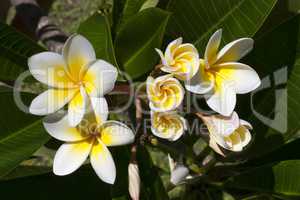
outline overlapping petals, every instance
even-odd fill
[[[230,117],[225,117],[220,115],[216,115],[208,116],[199,115],[206,125],[208,129],[211,140],[227,150],[236,151],[234,152],[242,151],[244,147],[248,145],[251,140],[251,134],[249,129],[253,129],[252,128],[251,124],[243,120],[239,119],[237,113],[233,112]]]
[[[51,52],[45,52],[34,55],[28,59],[28,63],[30,71],[37,80],[54,88],[52,88],[36,97],[30,105],[30,113],[38,115],[47,115],[55,112],[62,108],[69,103],[68,112],[70,126],[75,126],[79,124],[88,108],[92,98],[100,98],[102,97],[113,89],[117,76],[117,71],[115,67],[109,63],[103,60],[96,60],[95,52],[92,46],[87,39],[80,35],[74,35],[69,38],[63,48],[63,55]]]
[[[95,118],[87,117],[86,116],[79,126],[73,127],[68,124],[67,116],[65,116],[58,121],[52,122],[51,120],[47,121],[44,121],[44,127],[50,135],[59,140],[66,142],[58,150],[54,158],[53,171],[56,175],[66,175],[71,173],[78,169],[86,160],[89,157],[92,166],[99,178],[105,182],[110,184],[114,183],[116,176],[116,168],[112,156],[107,147],[108,146],[114,146],[132,143],[134,139],[134,134],[125,124],[115,121],[109,121],[98,123]]]
[[[182,43],[182,38],[178,38],[170,43],[167,47],[164,54],[161,50],[157,49],[156,50],[161,58],[162,65],[161,70],[165,72],[173,74],[175,77],[181,80],[188,80],[192,78],[197,72],[199,67],[199,55],[197,49],[192,44],[188,43]]]
[[[185,87],[191,92],[198,94],[206,94],[205,96],[208,106],[217,112],[225,116],[230,116],[235,108],[236,100],[236,94],[244,94],[254,90],[260,85],[261,81],[257,73],[250,66],[237,62],[237,61],[246,55],[253,47],[253,40],[250,38],[242,38],[234,41],[228,44],[219,51],[220,41],[221,43],[222,30],[218,30],[210,39],[207,45],[205,52],[204,59],[200,61],[200,68],[197,74],[189,81],[187,81]]]
[[[151,109],[152,110],[158,112],[163,112],[173,110],[177,108],[182,102],[184,95],[184,90],[179,81],[171,76],[173,75],[165,75],[159,77],[155,79],[152,76],[148,77],[147,82],[147,92],[148,98],[150,102],[149,105]]]
[[[151,112],[151,130],[154,135],[158,137],[172,141],[175,141],[179,139],[183,134],[186,129],[186,122],[184,118],[179,115],[175,112],[166,112],[162,113],[158,112]]]

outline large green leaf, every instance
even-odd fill
[[[168,10],[174,13],[171,18],[167,29],[173,38],[182,36],[186,40],[194,43],[199,50],[203,53],[207,42],[210,36],[219,28],[223,28],[223,35],[222,42],[225,43],[229,42],[239,37],[251,37],[256,33],[263,23],[273,7],[277,0],[174,0],[169,2]]]
[[[287,195],[295,195],[300,196],[300,160],[292,160],[286,161],[281,162],[256,168],[233,177],[229,178],[225,183],[225,187],[249,190],[254,191],[270,192],[275,193]]]
[[[253,109],[250,110],[250,104],[248,96],[246,101],[240,99],[238,107],[239,113],[248,113],[242,118],[246,119],[249,118],[254,128],[252,132],[255,137],[252,144],[248,150],[247,157],[257,157],[269,152],[277,148],[294,138],[295,134],[299,131],[300,127],[299,115],[300,105],[298,101],[300,97],[300,47],[299,16],[297,16],[264,34],[260,37],[256,39],[255,48],[253,52],[245,60],[245,62],[256,69],[263,80],[263,86],[269,86],[255,93],[253,97]]]
[[[137,150],[137,159],[140,172],[140,176],[142,181],[141,195],[141,199],[146,200],[168,200],[169,198],[167,194],[157,169],[153,163],[148,151],[145,147],[140,146]]]
[[[110,62],[111,63],[118,68],[118,65],[115,56],[112,40],[110,28],[110,24],[107,16],[96,13],[81,24],[77,32],[85,36],[92,44],[95,49],[97,59],[103,59]]]
[[[28,177],[16,179],[8,181],[0,181],[1,195],[4,197],[8,197],[11,199],[42,199],[46,200],[61,199],[71,199],[76,200],[89,199],[93,199],[110,200],[111,198],[109,192],[110,186],[101,181],[90,166],[84,166],[73,174],[65,177],[55,176],[52,172],[47,174],[32,177]]]
[[[157,53],[155,52],[154,48],[159,48],[161,44],[167,22],[169,17],[169,13],[157,8],[150,8],[142,11],[133,17],[129,19],[127,23],[123,26],[118,35],[116,39],[115,45],[116,53],[118,60],[121,64],[125,71],[133,78],[139,77],[147,72],[153,68],[158,59]]]
[[[17,107],[14,100],[12,91],[7,91],[5,92],[1,92],[0,99],[0,105],[2,105],[0,115],[0,177],[5,175],[16,167],[19,163],[28,158],[41,146],[49,139],[48,135],[45,131],[40,120],[36,117],[22,111]],[[27,103],[32,99],[32,95],[26,94],[22,94],[22,100]]]
[[[18,32],[13,28],[5,24],[0,22],[0,72],[1,70],[0,77],[1,80],[15,80],[19,75],[19,74],[27,69],[27,59],[34,54],[45,50],[35,42],[30,39],[21,33]]]
[[[119,27],[120,27],[130,18],[139,12],[139,11],[142,6],[146,1],[147,0],[126,0],[123,10],[121,20],[120,18]]]

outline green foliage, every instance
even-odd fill
[[[118,67],[118,65],[115,56],[112,40],[109,21],[107,16],[96,13],[81,24],[77,32],[85,36],[92,44],[95,50],[97,58],[106,60],[111,63],[115,66]]]
[[[4,197],[9,197],[12,199],[43,199],[47,200],[60,199],[72,199],[77,200],[98,198],[102,200],[111,200],[109,192],[110,186],[106,184],[99,180],[99,179],[90,167],[84,166],[72,175],[63,177],[55,176],[52,172],[47,174],[32,177],[28,177],[2,182],[0,182],[1,194]]]
[[[140,76],[153,69],[158,59],[157,53],[155,52],[154,48],[160,48],[162,41],[166,25],[169,17],[169,13],[165,11],[161,10],[157,8],[150,8],[142,11],[128,20],[117,36],[115,43],[116,53],[119,62],[124,69],[132,78],[136,78]]]
[[[40,120],[35,117],[20,110],[16,105],[14,100],[12,91],[7,92],[2,92],[0,96],[0,105],[6,105],[1,108],[0,119],[0,177],[2,177],[15,168],[20,163],[24,160],[28,158],[41,146],[50,138],[44,129]],[[26,94],[22,94],[22,100],[28,103],[32,99],[32,95]]]
[[[280,194],[289,195],[293,196],[294,195],[300,195],[300,169],[299,171],[300,165],[300,160],[291,160],[289,161],[285,161],[260,167],[253,169],[231,178],[225,182],[225,187],[244,189],[254,191],[270,192]]]
[[[248,152],[247,157],[257,157],[274,150],[293,138],[299,129],[300,125],[298,117],[295,113],[295,111],[300,109],[298,101],[300,92],[299,88],[300,84],[299,76],[300,70],[299,62],[300,50],[299,42],[300,37],[299,32],[299,16],[296,16],[256,39],[256,46],[245,62],[256,69],[262,78],[266,77],[265,81],[269,81],[272,79],[276,79],[277,85],[273,84],[276,82],[270,82],[270,87],[255,93],[253,100],[254,105],[254,109],[258,112],[271,119],[271,121],[267,123],[263,123],[249,110],[250,120],[255,129],[252,131],[256,137],[254,142]],[[246,111],[242,109],[247,102],[240,102],[241,111]]]
[[[275,4],[277,0],[215,0],[211,1],[203,0],[193,1],[195,0],[172,0],[168,6],[168,10],[173,13],[173,15],[168,26],[168,33],[173,37],[183,37],[186,41],[193,42],[201,53],[203,53],[207,42],[211,35],[219,28],[223,28],[223,34],[222,43],[227,43],[240,37],[252,37],[259,29]]]
[[[1,71],[0,76],[0,80],[15,80],[19,76],[21,72],[25,71],[28,67],[27,66],[27,58],[34,54],[45,50],[35,42],[30,39],[26,36],[19,32],[18,32],[12,27],[0,22],[0,69]]]

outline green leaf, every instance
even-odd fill
[[[135,16],[131,18],[123,27],[120,31],[116,39],[115,45],[116,53],[119,61],[122,65],[124,69],[132,78],[136,78],[142,75],[151,70],[154,66],[158,59],[158,56],[154,49],[154,48],[158,48],[161,46],[162,40],[167,22],[169,17],[169,13],[157,8],[150,8],[144,10],[140,12]]]
[[[125,2],[122,14],[122,16],[119,22],[119,29],[125,23],[133,16],[138,13],[143,4],[147,1],[145,0],[126,0],[126,2]]]
[[[5,24],[0,22],[0,71],[1,69],[0,78],[2,80],[15,80],[24,70],[28,69],[27,62],[28,57],[45,50],[45,49],[40,46],[35,42],[13,28]]]
[[[16,179],[8,181],[0,181],[1,195],[4,197],[8,197],[12,199],[41,199],[45,200],[62,199],[82,200],[83,199],[92,199],[111,200],[109,192],[110,186],[101,181],[90,166],[83,166],[78,170],[71,175],[66,176],[62,177],[59,176],[55,176],[52,172],[44,175],[35,176]]]
[[[113,200],[127,200],[128,192],[128,168],[130,157],[130,151],[129,146],[121,146],[119,147],[115,147],[110,149],[112,153],[115,163],[116,163],[117,175],[115,184],[111,186],[111,196]]]
[[[154,165],[149,154],[149,153],[145,147],[141,146],[139,146],[137,150],[137,158],[142,186],[141,191],[141,199],[146,200],[168,200],[169,198],[158,172],[157,168]]]
[[[17,107],[13,97],[12,91],[7,92],[2,92],[0,96],[0,105],[2,105],[0,115],[0,177],[2,177],[8,173],[16,167],[20,163],[24,160],[28,158],[41,146],[48,141],[50,137],[45,131],[40,120],[36,117],[22,111]],[[27,103],[31,101],[32,95],[23,93],[22,96],[22,100]]]
[[[92,44],[95,50],[97,58],[105,60],[109,62],[118,68],[119,68],[116,60],[112,41],[110,26],[110,24],[107,16],[96,13],[81,24],[77,32],[85,36]]]
[[[296,16],[260,37],[256,39],[255,48],[253,52],[243,61],[256,69],[263,80],[263,86],[271,85],[260,91],[254,93],[252,102],[249,102],[249,96],[246,101],[239,101],[238,110],[239,113],[247,113],[242,118],[247,119],[251,122],[254,128],[251,132],[255,136],[254,141],[246,153],[246,158],[261,156],[278,148],[295,137],[300,128],[300,122],[298,118],[300,107],[298,100],[300,97],[300,81],[299,77],[300,73],[300,35],[299,16]],[[253,109],[250,110],[251,103],[253,103]],[[257,113],[262,115],[261,117]]]
[[[172,37],[182,37],[186,40],[195,44],[199,51],[203,53],[208,40],[213,33],[218,29],[223,28],[223,32],[222,43],[227,43],[240,37],[251,37],[256,33],[263,23],[277,1],[278,0],[239,0],[241,1],[233,0],[174,0],[169,2],[168,10],[173,12],[170,22],[167,29]]]
[[[230,178],[225,182],[224,186],[229,188],[242,189],[253,191],[269,192],[281,194],[286,195],[300,195],[300,160],[293,160],[289,161],[285,161],[281,162],[256,168],[238,175]]]
[[[0,179],[1,181],[4,180],[6,180],[5,181],[14,179],[27,177],[39,175],[48,173],[52,171],[52,167],[34,166],[18,166],[18,167],[14,169],[8,174]]]

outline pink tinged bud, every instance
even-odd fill
[[[140,184],[141,182],[139,174],[139,170],[138,165],[134,163],[130,163],[128,167],[129,183],[129,193],[132,199],[133,200],[139,200],[140,192]]]

